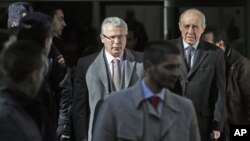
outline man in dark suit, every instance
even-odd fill
[[[180,85],[175,86],[181,86],[182,90],[182,95],[192,100],[194,104],[196,111],[198,119],[201,136],[202,141],[207,141],[210,137],[211,132],[211,138],[218,139],[222,130],[223,125],[225,116],[225,74],[224,55],[222,50],[218,48],[214,45],[200,40],[201,35],[205,29],[205,18],[204,14],[200,11],[196,9],[188,9],[181,14],[179,21],[179,28],[181,32],[181,38],[170,41],[177,45],[180,49],[182,54],[183,62],[180,69],[180,80],[179,78]]]
[[[249,89],[250,85],[250,61],[239,53],[235,49],[230,47],[226,32],[223,28],[219,27],[218,27],[208,26],[210,27],[206,27],[206,29],[202,36],[202,39],[216,45],[220,48],[225,52],[226,63],[227,93],[226,103],[227,111],[227,119],[225,127],[225,131],[224,141],[229,140],[229,126],[227,125],[238,124],[250,124],[250,93]]]
[[[104,45],[103,49],[98,53],[82,58],[78,62],[75,75],[73,101],[72,105],[73,123],[76,141],[83,141],[87,136],[88,131],[88,140],[91,140],[92,128],[94,117],[98,110],[99,105],[99,101],[106,97],[110,95],[111,92],[116,91],[132,86],[143,74],[142,58],[142,54],[125,48],[126,44],[127,24],[121,19],[117,17],[109,17],[103,20],[101,31],[101,40]]]
[[[118,92],[116,92],[106,99],[104,100],[97,117],[93,137],[93,141],[126,141],[130,140],[137,141],[135,140],[148,141],[200,141],[200,137],[197,120],[194,107],[191,101],[172,92],[169,89],[174,87],[179,75],[179,67],[181,64],[181,57],[179,49],[171,43],[164,41],[158,41],[149,43],[144,52],[144,57],[143,61],[144,65],[145,77],[139,81],[133,86],[125,90]]]

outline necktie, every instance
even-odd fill
[[[188,68],[189,70],[192,66],[191,65],[192,51],[195,49],[191,46],[188,46],[190,47],[187,47],[187,54],[186,59]]]
[[[120,64],[120,60],[118,59],[113,59],[113,80],[116,90],[116,91],[120,90],[121,77]]]
[[[160,98],[156,96],[151,96],[153,97],[149,98],[149,100],[151,104],[155,109],[157,111],[158,111],[157,108],[159,104],[160,100]]]

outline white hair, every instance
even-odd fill
[[[194,13],[198,14],[201,18],[202,22],[201,24],[203,25],[201,25],[204,29],[206,26],[206,19],[204,14],[199,10],[195,8],[191,8],[191,9],[186,10],[180,15],[179,22],[180,24],[182,22],[183,18],[185,15],[185,14],[190,13]]]
[[[126,22],[122,19],[118,17],[109,17],[105,18],[102,24],[101,29],[101,34],[105,34],[106,32],[106,27],[105,29],[106,24],[110,24],[115,27],[124,27],[125,31],[125,34],[127,34],[128,30]]]

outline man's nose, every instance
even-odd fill
[[[191,25],[188,29],[188,33],[193,33],[193,27]]]
[[[179,68],[180,67],[176,67],[173,72],[173,75],[178,76],[180,75]]]
[[[66,27],[66,23],[67,22],[63,21],[63,26]]]
[[[119,43],[121,39],[120,40],[120,36],[119,38],[118,36],[114,38],[114,43]]]

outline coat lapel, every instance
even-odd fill
[[[131,117],[132,118],[127,120],[131,120],[134,121],[136,117],[136,119],[137,119],[134,127],[136,127],[136,129],[139,133],[139,137],[142,137],[143,135],[144,128],[145,126],[144,111],[142,107],[142,101],[144,101],[143,91],[142,88],[141,83],[141,79],[139,80],[131,87],[132,89],[131,93],[132,91],[133,95],[132,93],[132,99],[131,99],[133,103],[133,105],[136,110],[135,115],[134,115],[135,117]],[[139,110],[140,109],[142,110]]]
[[[125,49],[125,53],[124,68],[124,75],[125,79],[122,79],[125,81],[121,82],[125,84],[121,86],[125,86],[123,87],[126,88],[129,86],[131,79],[134,67],[135,67],[135,59],[133,55],[129,50]]]
[[[106,62],[104,56],[104,49],[103,49],[96,58],[94,62],[93,63],[95,68],[93,69],[96,70],[96,75],[98,75],[104,87],[105,87],[106,93],[109,93],[110,92],[109,85],[110,81],[109,83],[108,77],[109,71],[107,71],[106,66]]]
[[[192,67],[188,73],[188,71],[187,64],[186,66],[185,59],[185,54],[183,45],[182,40],[180,37],[178,43],[177,41],[177,46],[178,46],[181,52],[182,58],[183,63],[182,64],[180,67],[180,74],[184,75],[182,76],[187,76],[187,78],[191,76],[198,68],[200,64],[204,61],[205,57],[208,55],[207,51],[199,49],[202,48],[204,48],[202,41],[200,41],[200,43],[196,51],[196,54],[194,59],[194,63]]]
[[[148,111],[149,114],[153,115],[158,118],[160,119],[161,118],[160,114],[157,113],[157,112],[150,103],[148,100],[146,103]]]
[[[177,45],[181,52],[182,57],[183,55],[182,59],[182,63],[180,67],[180,73],[184,75],[185,76],[187,76],[188,72],[188,70],[187,66],[185,62],[185,54],[183,45],[181,37],[177,43]]]
[[[199,49],[203,47],[200,43],[200,46],[198,46],[194,60],[194,63],[192,67],[189,72],[187,77],[189,77],[198,69],[199,65],[203,62],[205,58],[208,54],[207,51]]]
[[[164,138],[164,137],[170,129],[176,120],[177,115],[180,110],[179,109],[177,104],[174,99],[173,99],[171,95],[173,95],[173,93],[166,89],[165,92],[165,98],[163,110],[162,117],[161,116],[162,122],[162,130],[161,134],[162,136],[160,137]]]

